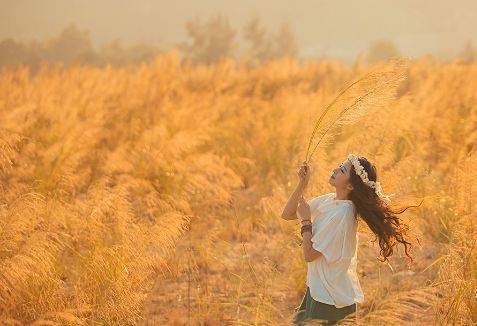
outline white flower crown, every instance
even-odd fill
[[[361,179],[365,184],[374,189],[375,193],[381,198],[385,200],[390,201],[392,196],[396,195],[394,194],[386,195],[382,194],[381,190],[381,186],[379,182],[372,181],[368,179],[368,174],[360,163],[357,157],[353,154],[349,154],[347,159],[351,162],[354,167],[356,173]]]

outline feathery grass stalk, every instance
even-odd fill
[[[395,96],[398,87],[405,78],[404,69],[407,65],[405,59],[392,59],[386,66],[387,69],[375,72],[372,72],[352,83],[339,93],[321,114],[315,124],[309,139],[305,159],[309,162],[320,143],[330,138],[337,133],[338,127],[355,123],[362,117],[371,112],[379,109],[389,103]],[[318,137],[318,140],[312,149],[313,140]]]
[[[243,283],[243,279],[245,267],[245,256],[244,258],[245,253],[243,253],[241,259],[241,270],[240,275],[239,275],[232,273],[233,274],[239,278],[239,282],[237,290],[236,301],[237,306],[236,311],[236,319],[239,320],[240,320],[240,301]]]

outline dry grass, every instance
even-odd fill
[[[477,188],[475,182],[477,175],[477,156],[475,152],[459,165],[456,177],[456,206],[457,216],[450,238],[450,251],[443,257],[445,259],[440,270],[440,275],[439,283],[442,295],[438,306],[437,315],[441,324],[477,324],[477,318],[477,236],[477,227],[475,219],[476,210],[474,201]]]
[[[301,63],[283,59],[249,70],[229,60],[210,66],[189,67],[182,64],[174,52],[144,65],[121,68],[47,67],[32,77],[27,69],[5,70],[0,73],[0,177],[0,321],[4,324],[59,324],[282,325],[290,322],[303,294],[306,268],[299,245],[298,223],[279,220],[280,212],[296,181],[295,169],[304,158],[314,116],[350,81],[374,69],[360,64],[348,68],[331,61]],[[377,261],[378,250],[369,231],[361,222],[358,271],[366,301],[358,307],[357,324],[476,324],[476,303],[475,204],[475,156],[469,154],[477,141],[477,65],[455,63],[439,65],[423,60],[409,62],[406,81],[399,87],[396,101],[363,119],[359,125],[343,127],[325,148],[315,153],[312,165],[313,176],[305,197],[333,190],[326,183],[330,170],[350,152],[365,156],[376,163],[384,193],[396,193],[401,200],[438,195],[421,209],[404,213],[413,230],[415,263],[409,270],[402,251],[392,258],[389,266]]]

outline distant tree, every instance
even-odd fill
[[[122,65],[130,63],[138,63],[149,60],[162,51],[157,46],[142,43],[128,46],[123,46],[118,39],[100,47],[98,51],[94,49],[87,30],[81,30],[74,25],[70,25],[65,28],[57,35],[45,41],[35,41],[28,44],[18,42],[10,38],[0,41],[0,66],[14,66],[20,64],[24,64],[31,67],[35,72],[42,62],[51,63],[61,62],[67,64],[76,63],[99,66],[107,64],[118,65]]]
[[[6,66],[27,65],[34,71],[38,68],[43,56],[44,48],[43,43],[33,42],[29,44],[25,44],[14,40],[9,38],[0,42],[0,66]]]
[[[20,63],[24,63],[28,57],[28,48],[24,44],[16,42],[14,39],[9,38],[0,42],[0,64],[6,66],[12,66]]]
[[[233,56],[234,46],[234,39],[236,34],[235,30],[231,27],[227,18],[221,14],[216,14],[203,23],[199,18],[186,22],[186,31],[190,39],[191,37],[191,43],[179,44],[179,47],[186,57],[194,63],[203,63],[208,64],[216,62],[222,58]]]
[[[71,63],[75,61],[84,61],[84,59],[94,57],[94,52],[88,30],[81,30],[73,24],[71,24],[61,31],[59,35],[49,40],[44,43],[44,52],[42,57],[51,62],[61,61],[65,63]]]
[[[472,41],[467,41],[464,47],[458,55],[458,58],[463,61],[469,63],[477,61],[477,50],[473,45]]]
[[[244,39],[250,43],[250,46],[247,55],[254,63],[259,63],[286,56],[296,56],[298,52],[298,48],[296,42],[295,37],[288,23],[284,22],[281,25],[277,33],[275,34],[268,32],[262,25],[259,18],[255,16],[251,18],[245,26],[243,30]]]
[[[114,65],[122,65],[130,63],[137,63],[150,60],[160,52],[160,50],[154,46],[145,44],[143,43],[136,45],[126,47],[122,44],[120,40],[115,40],[111,42],[104,45],[100,48],[98,52],[98,56],[103,64],[108,63]]]
[[[127,59],[124,54],[124,48],[120,40],[116,39],[106,44],[104,44],[99,48],[98,53],[99,57],[101,58],[101,62],[108,63],[113,65],[124,64]]]
[[[275,55],[278,57],[288,56],[295,57],[298,53],[298,48],[294,34],[288,22],[283,22],[275,36]]]
[[[375,63],[381,61],[387,60],[391,58],[401,56],[401,54],[398,48],[392,41],[388,40],[377,40],[379,41],[372,42],[369,46],[366,55],[366,61],[369,63]]]
[[[258,63],[268,60],[272,57],[273,49],[272,43],[267,31],[262,25],[261,27],[260,19],[257,17],[252,17],[248,23],[244,26],[243,32],[245,40],[249,42],[250,46],[248,55],[250,58]]]

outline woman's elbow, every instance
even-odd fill
[[[319,258],[322,254],[321,252],[314,250],[313,251],[305,255],[305,257],[304,257],[306,262],[311,262]]]
[[[285,220],[290,220],[297,219],[296,213],[288,214],[287,215],[285,211],[283,211],[281,215],[281,218]]]

